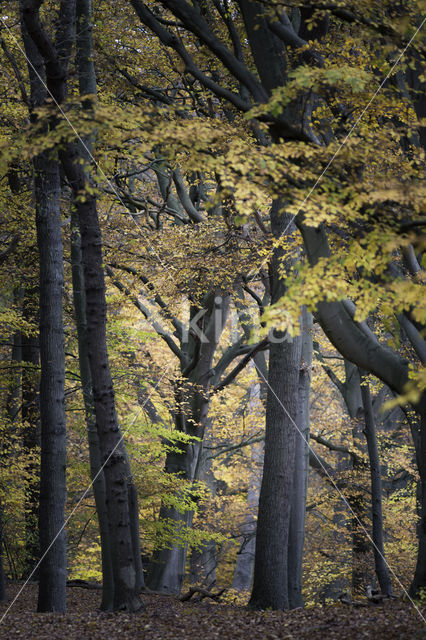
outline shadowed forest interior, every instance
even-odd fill
[[[290,0],[22,0],[0,4],[0,370],[0,578],[1,624],[28,590],[29,611],[66,613],[70,589],[86,588],[101,611],[144,612],[157,603],[199,600],[240,610],[242,628],[250,611],[306,609],[291,619],[301,638],[324,604],[350,616],[363,607],[380,607],[382,620],[414,615],[421,624],[426,584],[426,356],[424,162],[426,123],[424,5],[421,1],[301,2]],[[277,637],[288,637],[273,616]]]

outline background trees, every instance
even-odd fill
[[[27,264],[20,264],[18,289],[13,293],[6,277],[23,252],[27,239],[13,235],[32,209],[30,165],[42,157],[55,172],[55,179],[34,187],[36,209],[55,202],[57,252],[63,235],[65,250],[64,306],[68,429],[68,510],[79,500],[88,474],[81,430],[88,424],[93,479],[106,462],[94,489],[102,539],[105,608],[138,609],[141,575],[138,516],[150,587],[178,593],[185,577],[187,545],[208,559],[209,571],[189,574],[212,586],[215,564],[217,580],[231,585],[238,540],[254,542],[247,496],[257,493],[261,441],[266,444],[256,535],[256,558],[251,607],[290,608],[302,604],[302,573],[315,577],[303,582],[306,601],[331,598],[351,580],[355,588],[365,589],[372,573],[370,468],[372,473],[374,540],[382,553],[378,501],[384,483],[384,550],[397,575],[412,570],[414,530],[406,527],[403,546],[395,546],[404,513],[414,514],[413,482],[419,472],[418,505],[424,504],[423,415],[424,307],[422,303],[422,162],[419,58],[423,51],[421,40],[414,40],[398,68],[392,66],[416,31],[418,7],[412,2],[400,14],[391,6],[363,5],[363,11],[268,2],[144,2],[134,0],[109,7],[79,1],[77,25],[69,14],[75,3],[61,3],[56,23],[69,34],[53,45],[49,3],[22,2],[22,24],[27,30],[27,55],[64,111],[46,103],[45,88],[39,100],[36,125],[18,133],[39,80],[30,64],[28,78],[19,71],[23,53],[15,15],[8,16],[2,45],[7,89],[17,104],[16,112],[6,108],[2,132],[3,163],[8,179],[1,182],[5,253],[0,263],[4,299],[11,308],[4,316],[2,356],[15,375],[6,378],[3,391],[4,485],[15,489],[15,502],[3,495],[6,551],[13,531],[7,514],[21,513],[25,487],[10,475],[10,464],[25,466],[31,488],[37,471],[24,440],[28,421],[35,434],[37,417],[25,415],[28,393],[36,397],[37,380],[26,386],[24,360],[38,370],[38,360],[17,356],[16,330],[24,341],[37,334],[24,312],[28,305]],[[69,563],[73,575],[88,575],[88,558],[99,555],[91,496],[76,514],[70,534]],[[405,412],[379,419],[379,406],[397,394],[405,394]],[[23,564],[19,536],[6,554],[9,575]],[[420,525],[418,563],[412,594],[424,585],[424,542]],[[58,269],[45,284],[49,296],[55,291],[58,323],[62,282]],[[26,209],[19,215],[9,207],[20,188]],[[376,550],[382,592],[391,590]],[[329,496],[337,488],[346,498],[340,508]],[[41,331],[41,382],[47,370]],[[127,425],[126,444],[132,463],[133,476],[121,433]],[[77,320],[77,341],[71,299],[72,286]],[[253,401],[254,386],[261,388],[261,401]],[[59,341],[52,354],[58,359],[63,350]],[[371,102],[386,73],[390,78]],[[366,425],[369,458],[361,433]],[[136,507],[135,486],[141,494],[140,510]],[[374,422],[378,433],[378,452],[374,440]],[[41,407],[47,389],[41,384]],[[310,429],[314,445],[307,451]]]

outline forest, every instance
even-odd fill
[[[424,0],[306,0],[6,0],[0,8],[0,638],[186,638],[198,633],[207,638],[337,638],[370,637],[421,638],[426,620],[426,405],[425,204],[426,93]]]

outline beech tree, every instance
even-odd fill
[[[313,45],[301,36],[308,33],[307,24],[314,24],[316,44],[326,37],[330,26],[329,14],[314,7],[301,11],[292,23],[280,3],[238,2],[227,14],[219,3],[204,3],[196,8],[185,1],[159,2],[154,9],[139,0],[135,0],[131,3],[144,24],[153,31],[164,45],[174,50],[185,66],[186,72],[220,100],[227,102],[240,111],[247,113],[254,104],[262,105],[251,113],[268,123],[268,131],[272,142],[297,140],[315,145],[328,144],[332,139],[329,120],[325,120],[323,129],[313,126],[312,113],[320,98],[315,92],[300,102],[304,94],[292,91],[295,76],[290,75],[289,61],[309,76],[309,64],[322,70],[325,64],[320,44]],[[354,318],[355,309],[343,301],[326,302],[320,299],[317,303],[317,314],[322,327],[331,341],[347,359],[377,376],[398,393],[402,393],[408,378],[408,366],[398,354],[381,345],[368,328]],[[253,606],[288,606],[286,561],[282,546],[278,549],[270,544],[266,550],[269,560],[263,559],[255,576]],[[163,10],[170,11],[183,31],[192,35],[220,64],[222,75],[213,78],[200,69],[184,44],[161,20]],[[296,223],[302,235],[305,249],[312,266],[330,255],[324,224],[308,222],[302,205],[297,205]],[[242,49],[238,47],[238,30],[232,28],[234,21],[242,19],[257,76],[241,58]],[[291,471],[284,482],[280,512],[287,524],[290,510],[285,495],[289,496],[293,479]],[[331,111],[339,119],[339,126],[345,130],[348,114],[338,101],[331,100]],[[379,28],[376,21],[360,18],[356,15],[337,14],[339,19],[362,24],[374,29]],[[294,436],[290,432],[285,440],[290,468],[294,463]],[[413,593],[421,583],[423,547],[420,534],[419,566]],[[272,212],[272,223],[277,225],[276,238],[281,237],[287,226],[281,221],[286,216],[278,216],[275,223]],[[390,27],[387,32],[397,45],[406,40]],[[224,41],[213,27],[219,23],[228,31]],[[419,470],[422,475],[420,444],[416,436]],[[295,60],[290,52],[302,48],[304,52]],[[259,526],[262,531],[262,521],[265,516],[264,509],[260,506]],[[281,107],[279,101],[285,89],[289,96]],[[229,87],[233,81],[242,89],[238,94]],[[288,525],[284,524],[281,533],[286,541],[288,534]],[[276,491],[278,485],[271,482],[269,492],[264,475],[265,490],[269,494],[273,485]],[[282,402],[292,415],[292,403]],[[263,574],[261,566],[276,568]],[[266,461],[265,474],[271,469],[271,461]],[[262,548],[262,536],[257,536],[258,549]],[[269,527],[265,527],[265,539],[271,533]],[[273,424],[272,414],[268,415],[267,424]],[[232,43],[233,51],[228,48],[227,36]],[[423,413],[422,404],[415,403],[418,410]],[[270,381],[280,378],[270,373]],[[271,94],[276,102],[268,105]],[[276,361],[270,354],[270,367]],[[383,23],[388,25],[387,17],[383,17]],[[340,136],[338,127],[334,135]],[[317,185],[313,176],[312,186]]]
[[[58,159],[45,150],[34,159],[34,182],[37,234],[40,262],[40,353],[41,371],[40,394],[41,439],[40,500],[39,526],[42,560],[40,568],[40,581],[38,611],[66,611],[66,542],[64,526],[64,511],[66,495],[65,475],[66,463],[66,439],[64,393],[65,366],[62,315],[63,265],[60,211],[60,184]],[[22,18],[22,33],[29,64],[28,68],[31,80],[31,109],[39,107],[45,103],[49,91],[54,91],[60,101],[63,97],[45,74],[43,62],[33,39],[35,8],[31,2],[22,2],[20,6]],[[65,2],[60,9],[62,20],[56,35],[61,63],[66,70],[72,44],[73,19]]]
[[[120,0],[113,5],[97,4],[94,20],[90,0],[55,3],[21,0],[20,24],[28,62],[28,77],[20,71],[20,35],[14,43],[13,14],[0,38],[7,105],[0,129],[1,159],[6,179],[0,179],[0,279],[7,312],[0,308],[0,369],[7,371],[0,393],[0,436],[6,444],[0,459],[3,557],[8,576],[29,575],[39,556],[37,536],[28,536],[39,500],[41,553],[62,529],[64,505],[71,511],[69,567],[72,577],[101,578],[95,558],[102,562],[102,609],[140,611],[143,585],[141,539],[148,587],[178,594],[185,579],[209,589],[215,580],[247,591],[253,585],[249,607],[286,609],[335,598],[347,586],[358,595],[376,576],[383,596],[390,596],[400,573],[408,581],[414,532],[406,513],[414,514],[412,448],[405,432],[410,427],[419,469],[418,504],[424,504],[424,338],[422,206],[423,112],[421,61],[424,46],[415,36],[418,7],[414,0],[398,10],[389,2],[379,9],[366,1],[359,7],[257,1]],[[65,541],[62,532],[42,562],[39,609],[65,610]],[[35,206],[39,253],[22,265],[22,229],[31,225],[22,210]],[[420,513],[418,564],[411,591],[414,596],[424,585],[424,511]],[[41,354],[42,492],[38,497],[38,342]],[[68,502],[65,490],[64,396],[68,397]],[[40,333],[33,329],[38,262],[40,266]],[[405,413],[378,415],[381,405],[403,403]],[[79,491],[88,469],[94,488]],[[390,579],[385,557],[399,570]],[[15,290],[10,286],[11,274],[19,273]],[[18,227],[17,239],[3,228]],[[53,456],[52,437],[61,449]],[[121,427],[127,424],[125,448]]]
[[[108,602],[108,608],[136,610],[141,608],[142,604],[137,595],[136,574],[136,562],[140,562],[139,541],[132,541],[129,511],[130,500],[128,494],[128,463],[114,405],[114,394],[108,364],[105,329],[106,321],[105,289],[102,261],[102,246],[96,208],[96,198],[82,196],[87,190],[87,178],[76,146],[67,143],[66,149],[59,149],[62,164],[74,196],[74,205],[78,213],[86,300],[87,334],[88,354],[93,391],[93,399],[103,466],[106,478],[107,506],[111,538],[115,551],[112,557],[112,567],[114,578],[114,591],[113,600]],[[67,63],[75,35],[75,2],[64,2],[59,10],[57,44],[52,43],[40,21],[39,13],[40,3],[24,2],[22,6],[23,24],[30,40],[27,50],[30,70],[39,69],[36,79],[44,89],[44,84],[38,79],[45,77],[49,94],[57,104],[61,104],[65,98],[67,86]],[[64,532],[62,532],[62,561],[55,561],[50,550],[47,558],[63,580],[60,590],[53,585],[41,583],[39,607],[64,610],[65,606],[65,555]],[[59,166],[55,159],[56,185],[54,193],[57,210],[56,233],[60,235],[59,206]],[[61,523],[57,515],[56,520],[49,529],[49,540],[61,530]],[[62,500],[55,493],[51,498],[57,510],[61,510],[66,493],[62,490]],[[35,199],[47,197],[51,201],[47,183],[43,183],[41,193]],[[57,454],[54,458],[64,478],[65,464]],[[60,401],[63,410],[63,379],[57,379],[62,385],[62,401],[58,392],[56,407]],[[51,477],[53,457],[46,468],[46,477]],[[56,344],[53,348],[55,358],[60,358],[61,350]],[[46,389],[48,403],[53,401],[54,395]],[[55,325],[49,318],[49,330],[53,330]],[[80,5],[80,19],[85,18],[81,14],[84,8]],[[47,549],[48,545],[42,540],[42,548]],[[89,51],[84,49],[81,55],[88,55]],[[60,335],[59,326],[55,331],[56,336]],[[50,504],[49,514],[55,511]],[[49,237],[48,250],[53,241]],[[47,518],[41,515],[41,523]],[[62,436],[64,447],[65,437],[64,432]],[[42,97],[43,103],[46,97],[44,92]],[[52,352],[51,362],[55,362]]]

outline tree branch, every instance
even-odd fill
[[[257,352],[267,349],[269,346],[269,342],[268,338],[264,338],[264,339],[255,345],[253,347],[225,378],[222,382],[217,385],[213,390],[213,393],[217,393],[230,384],[236,377],[247,365]]]
[[[358,454],[352,451],[348,448],[342,445],[335,444],[319,435],[311,433],[310,438],[322,445],[328,448],[329,450],[344,453],[352,457],[353,460],[359,463],[362,463],[362,461]]]
[[[166,46],[174,49],[186,65],[186,70],[204,86],[210,90],[219,97],[227,100],[238,109],[244,112],[248,111],[251,107],[250,103],[244,100],[237,94],[219,85],[199,69],[177,36],[164,28],[141,0],[130,0],[131,3],[141,21],[156,34],[162,43]]]
[[[164,340],[171,350],[179,359],[183,364],[185,361],[185,357],[184,355],[169,333],[156,321],[152,317],[152,315],[147,307],[136,297],[132,293],[129,289],[118,280],[116,278],[110,267],[106,266],[105,269],[107,275],[111,278],[112,282],[117,289],[126,295],[151,324],[159,336]]]

